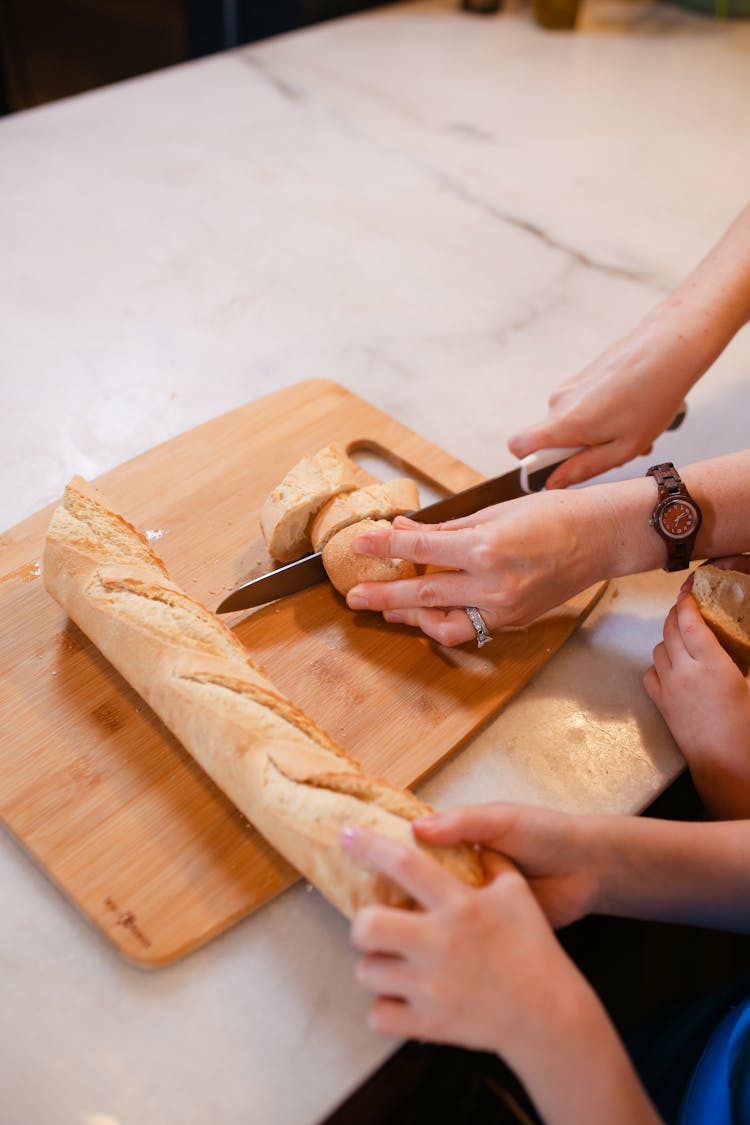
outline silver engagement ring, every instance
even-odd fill
[[[477,645],[480,649],[485,645],[491,642],[493,638],[490,634],[485,622],[482,617],[479,611],[476,607],[464,607],[466,613],[471,621],[476,633],[477,639]]]

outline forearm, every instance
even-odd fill
[[[704,823],[662,821],[645,818],[614,817],[602,818],[595,827],[600,849],[597,880],[598,887],[590,912],[705,926],[739,932],[750,932],[750,820]]]
[[[719,241],[677,289],[650,311],[641,324],[641,346],[649,335],[663,348],[665,340],[670,340],[670,363],[664,367],[664,378],[674,383],[683,395],[711,365],[738,331],[750,318],[750,204],[737,218]]]
[[[730,339],[750,318],[750,203],[738,216],[719,241],[664,304],[669,306],[686,308],[692,315],[703,308],[706,323],[711,321]]]
[[[571,978],[559,991],[554,1012],[548,1013],[531,1045],[520,1052],[517,1058],[508,1059],[533,1100],[546,1125],[602,1125],[657,1125],[660,1121],[609,1019],[595,994],[583,980]]]
[[[573,504],[581,508],[578,521],[586,533],[581,535],[580,550],[588,553],[591,567],[597,569],[590,581],[636,573],[664,567],[667,549],[660,537],[648,522],[657,499],[657,489],[653,479],[645,476],[631,480],[591,486],[573,493]],[[747,481],[750,477],[750,449],[678,468],[688,489],[702,510],[703,522],[697,538],[694,556],[699,559],[742,553],[750,548],[750,510],[746,498]],[[591,552],[592,541],[597,551]]]

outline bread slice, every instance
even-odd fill
[[[262,532],[272,558],[286,563],[302,557],[313,550],[309,536],[310,523],[321,508],[334,497],[357,488],[357,468],[339,443],[333,442],[312,456],[302,458],[270,494],[263,506],[260,520]]]
[[[78,477],[69,483],[62,505],[54,511],[44,548],[43,577],[45,588],[156,713],[198,763],[268,841],[348,917],[367,902],[405,903],[407,898],[398,886],[351,861],[340,845],[338,831],[344,824],[365,825],[434,856],[447,870],[471,885],[481,885],[484,877],[478,854],[466,845],[438,848],[416,843],[410,821],[432,810],[408,792],[366,775],[360,764],[281,693],[225,624],[174,584],[144,537],[107,505],[99,493]]]
[[[384,483],[376,483],[336,497],[329,501],[312,521],[310,535],[313,551],[320,551],[335,534],[346,526],[364,519],[392,519],[397,515],[412,512],[419,507],[419,494],[417,484],[409,478],[397,478]]]
[[[415,577],[418,571],[412,561],[368,556],[354,553],[351,548],[352,540],[366,531],[391,527],[389,520],[375,520],[365,519],[349,525],[338,532],[327,542],[322,552],[322,561],[331,582],[344,597],[353,587],[361,582],[382,582]]]
[[[707,564],[696,569],[693,574],[692,592],[698,604],[701,614],[719,641],[746,675],[750,666],[750,575],[739,571],[722,569],[711,564]]]

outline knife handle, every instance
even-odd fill
[[[559,465],[574,455],[582,451],[585,447],[560,447],[539,450],[529,455],[520,462],[520,485],[525,493],[541,490],[552,473]],[[683,400],[677,414],[668,427],[666,431],[674,431],[680,427],[687,414],[687,402]]]
[[[586,447],[562,447],[543,449],[530,454],[520,462],[520,485],[524,493],[540,491],[553,471],[562,463]]]

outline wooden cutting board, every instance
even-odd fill
[[[0,703],[3,719],[0,808],[5,823],[55,882],[124,955],[143,966],[162,966],[189,952],[263,904],[294,881],[296,874],[260,837],[192,760],[144,703],[44,591],[39,574],[51,505],[0,537]],[[473,644],[449,651],[412,630],[386,625],[378,614],[352,614],[328,584],[321,584],[229,622],[282,691],[338,740],[372,773],[407,786],[425,777],[527,682],[564,642],[600,595],[603,585],[586,592],[527,629],[502,635],[480,653]],[[171,440],[103,475],[97,482],[113,506],[149,536],[176,582],[211,609],[240,582],[272,567],[259,532],[258,517],[263,498],[299,458],[337,438],[350,450],[375,449],[439,492],[457,491],[481,480],[480,475],[343,388],[328,381],[308,381],[246,405]]]

